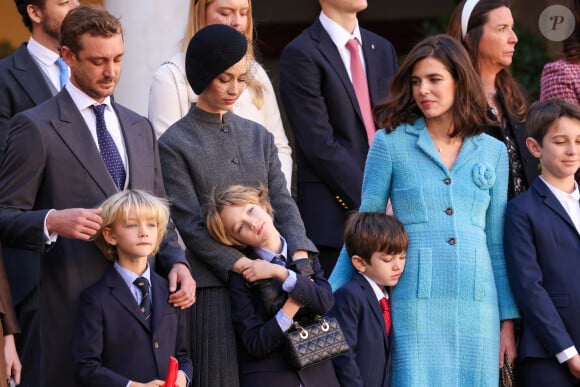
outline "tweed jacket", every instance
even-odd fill
[[[361,211],[385,211],[387,199],[391,199],[394,213],[405,226],[410,240],[405,271],[391,293],[394,334],[392,381],[394,386],[450,385],[497,386],[498,377],[500,320],[519,317],[508,281],[503,251],[502,234],[507,192],[508,165],[505,145],[485,134],[466,138],[452,167],[448,169],[442,162],[422,118],[411,124],[402,124],[389,134],[382,130],[378,132],[369,152],[363,185]],[[352,265],[344,250],[330,279],[334,289],[341,286],[351,277]]]
[[[273,135],[260,125],[229,112],[222,115],[206,112],[193,105],[188,114],[169,128],[159,139],[160,158],[166,189],[172,204],[172,217],[186,246],[198,287],[220,286],[225,288],[230,268],[234,262],[244,255],[239,250],[224,245],[212,239],[205,227],[202,210],[212,190],[235,184],[257,185],[261,183],[268,189],[275,215],[276,228],[287,238],[289,257],[298,249],[317,252],[315,247],[306,236],[304,226],[295,203],[286,187],[286,181],[281,170]]]

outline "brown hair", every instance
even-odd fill
[[[45,7],[46,0],[15,0],[15,4],[25,26],[32,33],[32,21],[29,16],[27,9],[28,5],[32,5],[39,8],[43,10]]]
[[[191,0],[190,5],[188,21],[186,29],[186,33],[182,42],[184,52],[185,52],[191,39],[198,31],[207,26],[206,15],[206,9],[214,0]],[[256,108],[261,109],[264,103],[264,86],[253,76],[249,76],[246,80],[249,92],[252,94],[252,101]],[[252,10],[252,0],[248,0],[248,22],[244,34],[248,42],[247,56],[251,63],[256,61],[253,42],[254,28]]]
[[[391,255],[406,252],[409,244],[408,236],[402,223],[393,216],[389,216],[384,213],[355,212],[348,216],[345,228],[344,235],[345,247],[350,257],[357,255],[361,257],[365,262],[369,263],[373,253],[380,252]]]
[[[169,208],[168,204],[164,199],[160,198],[141,190],[124,190],[113,195],[104,201],[101,205],[102,211],[100,215],[102,219],[102,224],[101,228],[94,238],[94,241],[97,246],[109,260],[118,260],[118,255],[116,246],[110,245],[105,239],[103,235],[103,229],[112,227],[117,222],[124,222],[128,220],[130,210],[134,209],[138,219],[142,219],[152,217],[157,221],[158,237],[156,245],[152,255],[157,253],[163,238],[166,232],[169,219]]]
[[[392,81],[388,99],[374,108],[374,113],[377,123],[389,133],[402,123],[412,123],[423,115],[413,97],[412,86],[412,72],[416,63],[428,57],[434,58],[443,64],[456,82],[454,101],[452,108],[453,128],[450,137],[465,137],[477,135],[483,132],[487,123],[487,103],[481,82],[473,67],[466,51],[456,40],[445,34],[428,37],[417,44],[407,56],[399,68]]]
[[[571,36],[563,41],[563,48],[564,58],[568,61],[575,63],[578,63],[580,60],[580,0],[571,0],[571,6],[575,19],[575,27],[574,31]]]
[[[527,136],[532,138],[542,145],[543,139],[550,129],[556,120],[562,117],[569,117],[580,121],[580,107],[574,104],[558,99],[550,99],[543,101],[538,101],[532,104],[528,113],[526,125],[526,130]]]
[[[257,187],[238,185],[233,185],[229,186],[224,189],[216,190],[210,195],[209,201],[205,204],[203,209],[205,214],[206,226],[210,235],[216,240],[226,245],[240,247],[246,247],[228,236],[221,218],[221,213],[225,207],[232,206],[243,206],[249,204],[261,205],[269,215],[273,217],[273,210],[268,195],[267,189],[261,184]]]
[[[80,42],[81,36],[87,33],[93,36],[97,36],[110,37],[116,34],[122,34],[122,27],[119,19],[115,17],[101,7],[89,5],[80,6],[70,11],[62,21],[59,47],[67,46],[74,54],[78,54],[82,49]]]
[[[469,53],[472,62],[478,72],[479,70],[478,58],[480,41],[482,37],[485,25],[489,19],[488,15],[490,11],[503,7],[510,8],[511,4],[506,0],[480,0],[475,6],[470,16],[467,28],[467,33],[464,40],[461,31],[461,16],[465,0],[464,0],[452,11],[447,33],[462,43]],[[527,102],[521,87],[518,85],[510,71],[506,66],[496,74],[495,87],[500,91],[504,98],[508,112],[512,116],[521,121],[525,120],[525,116],[527,109]]]

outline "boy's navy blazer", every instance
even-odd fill
[[[523,318],[522,333],[519,346],[518,359],[523,360],[528,357],[539,358],[555,358],[556,354],[573,345],[580,350],[580,235],[563,207],[541,178],[536,178],[532,186],[525,192],[508,203],[505,220],[504,243],[508,272],[512,289]]]
[[[192,363],[188,354],[188,330],[185,313],[167,303],[169,294],[167,281],[151,270],[152,301],[152,314],[150,322],[145,319],[128,287],[115,268],[111,267],[99,282],[85,290],[81,296],[81,314],[74,342],[75,380],[83,386],[94,387],[126,386],[129,379],[139,382],[148,382],[154,379],[165,379],[171,355],[179,360],[179,369],[184,371],[190,380],[192,376]]]
[[[341,356],[333,359],[336,373],[342,386],[357,387],[367,386],[384,387],[389,386],[390,380],[391,356],[391,348],[390,339],[387,335],[385,323],[381,307],[371,286],[363,276],[356,273],[350,281],[334,293],[335,299],[335,305],[329,314],[337,318],[349,345],[349,351]],[[394,330],[392,327],[391,334]]]
[[[238,342],[238,353],[241,387],[249,386],[256,387],[262,386],[295,387],[301,385],[305,387],[338,387],[334,373],[332,362],[327,361],[308,367],[297,372],[290,368],[285,352],[285,335],[280,328],[274,316],[270,316],[268,310],[264,307],[262,299],[255,288],[249,288],[243,277],[231,272],[228,284],[232,303],[232,318]],[[324,315],[332,306],[333,302],[332,291],[329,284],[323,275],[318,259],[314,259],[314,270],[313,281],[298,274],[296,286],[290,295],[317,313]]]

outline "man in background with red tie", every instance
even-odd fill
[[[68,13],[61,24],[60,37],[61,54],[71,69],[70,82],[54,97],[36,107],[15,115],[10,124],[6,150],[0,166],[0,236],[5,246],[31,250],[40,253],[39,263],[40,278],[35,288],[18,312],[20,321],[34,317],[37,323],[24,333],[22,347],[36,355],[29,363],[23,361],[22,386],[40,387],[73,386],[72,340],[78,314],[80,292],[100,278],[109,265],[91,239],[101,226],[100,209],[93,208],[109,196],[126,188],[146,190],[158,196],[165,196],[155,137],[151,126],[146,119],[112,101],[111,96],[119,79],[124,48],[120,21],[99,7],[79,6]],[[170,297],[168,301],[174,306],[184,308],[191,306],[195,298],[195,282],[192,278],[182,250],[177,243],[175,231],[172,224],[151,266],[168,276]]]
[[[319,0],[322,10],[318,19],[308,28],[286,46],[281,56],[280,90],[283,104],[294,135],[297,154],[298,205],[306,227],[307,235],[316,245],[320,252],[319,258],[326,276],[330,275],[340,251],[347,212],[359,208],[363,173],[369,145],[377,128],[373,122],[371,109],[373,105],[387,96],[391,79],[397,67],[397,58],[393,45],[385,39],[369,31],[359,28],[356,14],[367,7],[367,0]]]
[[[390,386],[392,341],[392,331],[397,327],[392,327],[389,297],[387,290],[396,285],[403,272],[409,240],[403,225],[395,218],[384,213],[353,213],[347,220],[344,236],[346,249],[351,259],[352,264],[357,271],[349,282],[335,292],[335,304],[329,315],[336,317],[342,329],[349,347],[349,351],[333,360],[335,371],[341,386],[358,387],[368,386],[385,387]]]

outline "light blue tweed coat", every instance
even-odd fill
[[[485,134],[465,139],[455,163],[449,171],[441,160],[422,119],[418,119],[414,124],[403,124],[388,135],[383,129],[377,133],[368,156],[363,183],[361,212],[383,211],[390,196],[395,215],[405,224],[410,240],[405,270],[398,284],[391,292],[394,341],[392,387],[422,386],[498,386],[500,320],[519,317],[508,282],[502,244],[503,220],[507,194],[508,163],[505,145]],[[346,283],[353,273],[353,268],[344,249],[330,279],[334,290]]]

